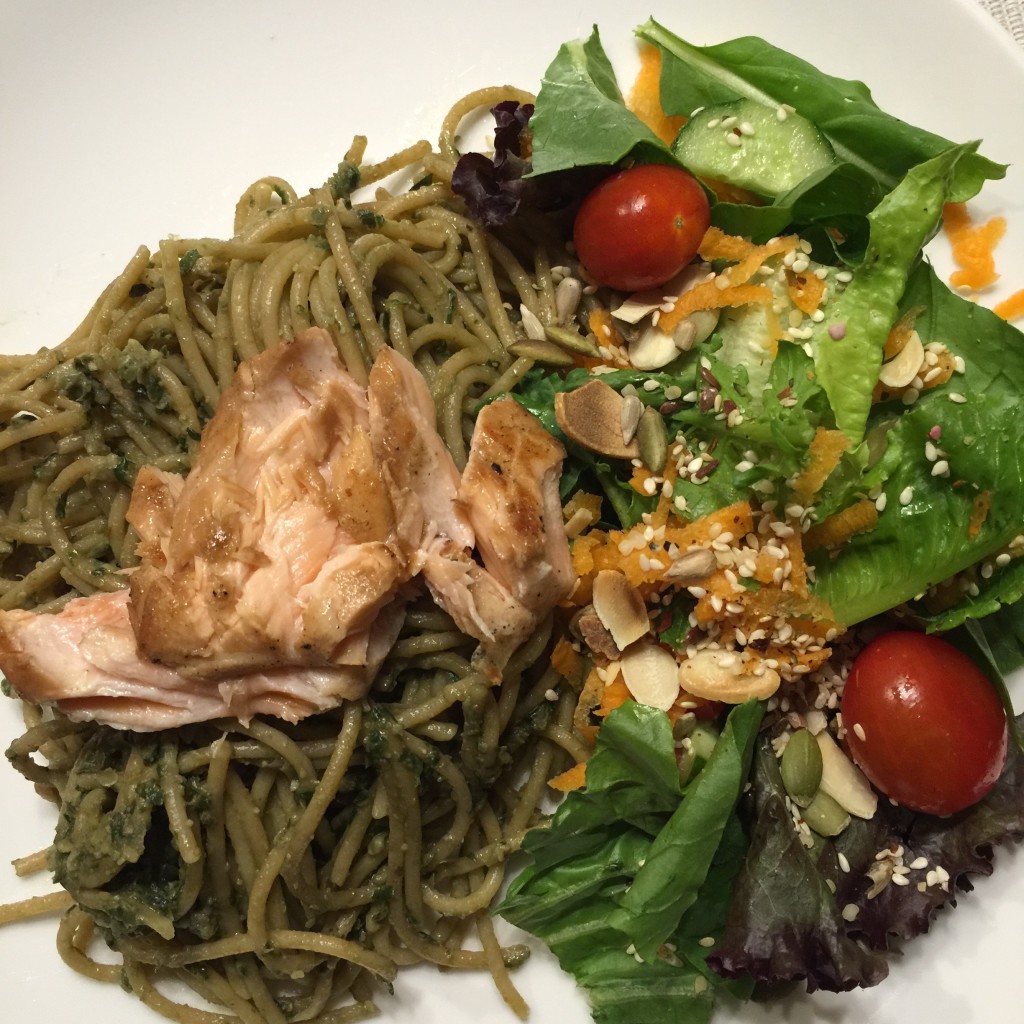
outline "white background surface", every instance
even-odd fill
[[[435,131],[445,110],[459,95],[482,85],[511,82],[533,90],[561,41],[586,34],[595,20],[627,86],[635,66],[630,30],[652,13],[684,37],[703,44],[742,34],[760,34],[836,74],[864,79],[884,109],[953,139],[984,138],[986,155],[1014,164],[1005,181],[992,184],[971,207],[977,219],[1003,212],[1010,225],[997,257],[1004,280],[982,299],[989,304],[1024,285],[1024,147],[1020,100],[1024,92],[1024,60],[1009,38],[972,0],[832,0],[714,4],[522,0],[514,5],[396,0],[383,4],[335,2],[80,3],[0,1],[0,350],[23,351],[60,342],[142,241],[152,246],[163,236],[229,234],[234,201],[248,183],[265,174],[280,174],[302,191],[320,184],[334,169],[356,131],[370,136],[370,159]],[[975,1024],[1018,1019],[1019,934],[1024,912],[1024,858],[1000,851],[996,879],[982,882],[953,914],[941,914],[930,936],[911,945],[886,983],[871,992],[794,998],[780,1005],[721,1009],[718,1022],[907,1024],[935,1020]],[[52,921],[0,931],[0,1021],[146,1024],[157,1017],[124,993],[78,979],[55,958]],[[485,980],[421,971],[399,978],[400,999],[384,1003],[387,1020],[420,1024],[474,1024],[482,1017],[512,1021]],[[29,785],[0,763],[0,903],[38,889],[3,869],[9,859],[46,845],[53,823]],[[586,1024],[585,1001],[540,953],[518,977],[537,1024]],[[19,729],[13,705],[0,707],[0,738],[5,744]]]

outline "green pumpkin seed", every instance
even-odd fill
[[[849,825],[851,820],[850,816],[843,807],[820,789],[809,805],[801,811],[802,817],[809,827],[823,837],[833,837],[840,834]]]
[[[801,807],[806,807],[811,803],[818,791],[821,783],[823,762],[819,746],[814,736],[806,729],[799,729],[792,734],[783,754],[780,767],[783,782],[787,792],[794,803]]]
[[[574,331],[548,324],[544,329],[548,339],[557,345],[566,349],[596,358],[600,355],[597,344],[591,336],[585,337]]]
[[[637,439],[641,460],[646,468],[652,472],[659,472],[664,468],[668,450],[668,437],[663,417],[652,407],[647,407],[641,416],[637,429]]]
[[[529,358],[544,364],[558,367],[571,366],[575,361],[572,355],[563,348],[545,340],[526,339],[514,343],[507,348],[513,356]]]

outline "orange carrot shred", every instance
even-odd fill
[[[1021,289],[1011,295],[1006,299],[994,306],[993,311],[999,316],[1007,321],[1024,318],[1024,289]]]
[[[579,762],[571,768],[550,780],[547,785],[560,792],[567,792],[582,788],[586,782],[586,762]]]
[[[667,144],[671,144],[687,119],[682,116],[670,116],[664,112],[660,99],[660,80],[662,59],[660,48],[652,45],[643,45],[640,51],[641,66],[628,97],[626,107],[633,113],[657,135],[659,139]]]
[[[989,286],[999,278],[995,269],[994,250],[1005,233],[1006,222],[1004,217],[993,217],[980,226],[974,224],[964,203],[951,203],[944,206],[943,215],[944,228],[952,246],[953,258],[961,269],[953,272],[950,277],[950,282],[953,286],[977,290]]]

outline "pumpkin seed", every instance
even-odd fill
[[[637,429],[637,438],[641,460],[646,468],[652,472],[659,472],[664,468],[668,450],[668,439],[664,420],[654,407],[647,407],[641,416]]]
[[[850,823],[850,815],[841,805],[820,789],[811,802],[801,813],[804,820],[810,828],[820,835],[826,837],[832,837],[840,834]]]
[[[791,736],[782,756],[780,768],[783,782],[787,792],[795,804],[806,809],[812,802],[819,789],[822,775],[822,754],[817,742],[812,734],[806,729],[798,729]]]
[[[563,348],[596,358],[600,356],[598,346],[591,336],[585,337],[574,331],[552,325],[545,326],[545,332],[548,339]]]
[[[515,356],[528,358],[544,364],[555,366],[571,366],[576,361],[565,349],[545,340],[528,339],[526,340],[518,341],[507,347],[508,351]]]

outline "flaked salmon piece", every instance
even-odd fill
[[[460,484],[460,474],[437,429],[434,402],[423,377],[409,361],[393,350],[385,349],[376,357],[367,388],[370,434],[375,454],[397,515],[397,534],[407,557],[412,558],[418,569],[424,549],[438,537],[446,538],[460,549],[471,550],[475,543],[472,529],[455,500]]]
[[[346,373],[328,334],[315,328],[273,347],[241,365],[205,430],[186,480],[147,467],[139,472],[127,518],[140,536],[140,564],[131,577],[130,617],[143,654],[188,673],[215,676],[236,671],[241,663],[253,671],[285,666],[330,666],[339,664],[348,636],[366,631],[409,576],[404,555],[394,539],[395,514],[371,446],[366,392]]]
[[[558,483],[565,450],[529,412],[512,399],[503,399],[486,406],[478,415],[467,462],[455,500],[471,525],[482,566],[454,544],[429,541],[422,572],[436,601],[450,613],[460,629],[482,642],[473,664],[496,681],[512,653],[527,639],[539,623],[570,590],[575,579],[563,523]]]
[[[272,715],[292,722],[362,695],[396,637],[404,615],[400,603],[385,611],[362,639],[362,664],[249,671],[215,680],[189,678],[174,669],[140,657],[128,612],[129,593],[125,590],[75,599],[57,613],[44,615],[18,610],[0,612],[0,662],[9,681],[25,699],[41,704],[52,703],[74,720],[93,720],[138,731],[153,731],[224,717],[245,721],[258,714]]]
[[[539,616],[545,615],[570,591],[575,579],[564,525],[559,490],[560,471],[565,455],[564,447],[541,426],[540,421],[510,397],[486,405],[477,417],[467,464],[463,472],[457,499],[475,532],[477,546],[486,570],[519,602]]]

